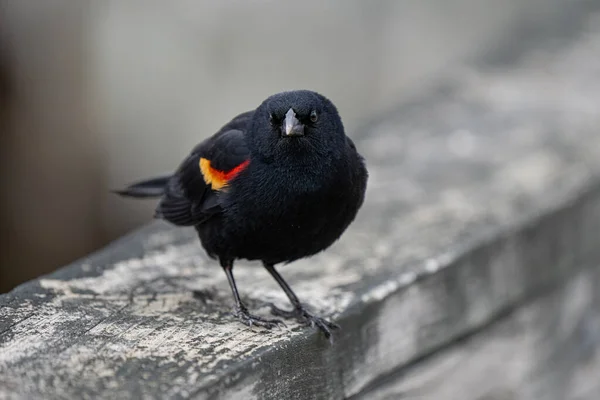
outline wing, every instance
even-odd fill
[[[229,181],[239,174],[249,163],[249,153],[244,136],[253,112],[247,112],[239,115],[222,128],[218,132],[195,147],[190,154],[181,164],[169,181],[164,194],[156,210],[156,216],[164,219],[176,225],[189,226],[200,224],[222,211],[219,201],[219,192],[225,189]]]

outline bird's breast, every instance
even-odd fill
[[[228,206],[225,211],[227,230],[226,237],[235,237],[237,257],[242,258],[268,260],[275,262],[290,261],[317,253],[332,244],[343,232],[356,213],[352,198],[352,188],[342,183],[343,179],[336,182],[325,177],[298,174],[294,179],[283,176],[264,176],[262,180],[254,180],[252,185],[240,185],[232,191]]]

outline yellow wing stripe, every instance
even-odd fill
[[[200,170],[205,181],[207,185],[210,185],[213,190],[220,190],[227,185],[228,182],[236,176],[244,169],[249,165],[249,159],[243,162],[234,168],[228,171],[221,171],[211,167],[211,163],[210,160],[204,158],[200,158],[199,165]]]

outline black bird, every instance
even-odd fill
[[[319,253],[335,242],[354,219],[364,200],[368,176],[364,160],[345,131],[336,107],[330,100],[313,91],[301,90],[278,93],[268,98],[255,110],[238,115],[215,134],[196,146],[173,175],[151,179],[134,184],[116,193],[131,197],[161,197],[154,216],[180,226],[194,226],[204,249],[211,258],[218,259],[227,276],[235,301],[235,314],[244,324],[272,328],[282,321],[251,315],[240,298],[232,272],[235,259],[259,260],[285,292],[293,306],[291,311],[282,310],[272,305],[272,314],[286,318],[295,318],[303,323],[319,327],[329,339],[333,329],[339,326],[308,312],[275,268],[276,264],[287,263]]]

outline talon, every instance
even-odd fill
[[[298,314],[296,310],[289,311],[285,310],[279,308],[273,304],[270,304],[272,314],[278,316],[285,318],[292,319],[297,318]]]
[[[284,318],[295,319],[300,323],[305,325],[309,325],[313,328],[317,327],[321,331],[323,332],[326,338],[332,342],[333,340],[331,330],[340,329],[340,326],[334,323],[312,314],[302,307],[293,309],[292,311],[282,310],[271,303],[271,313],[274,315],[279,316]]]
[[[280,325],[285,325],[282,320],[274,319],[268,319],[253,315],[249,313],[247,309],[243,308],[235,308],[235,316],[244,324],[249,327],[251,327],[254,325],[258,326],[263,327],[269,330]]]

